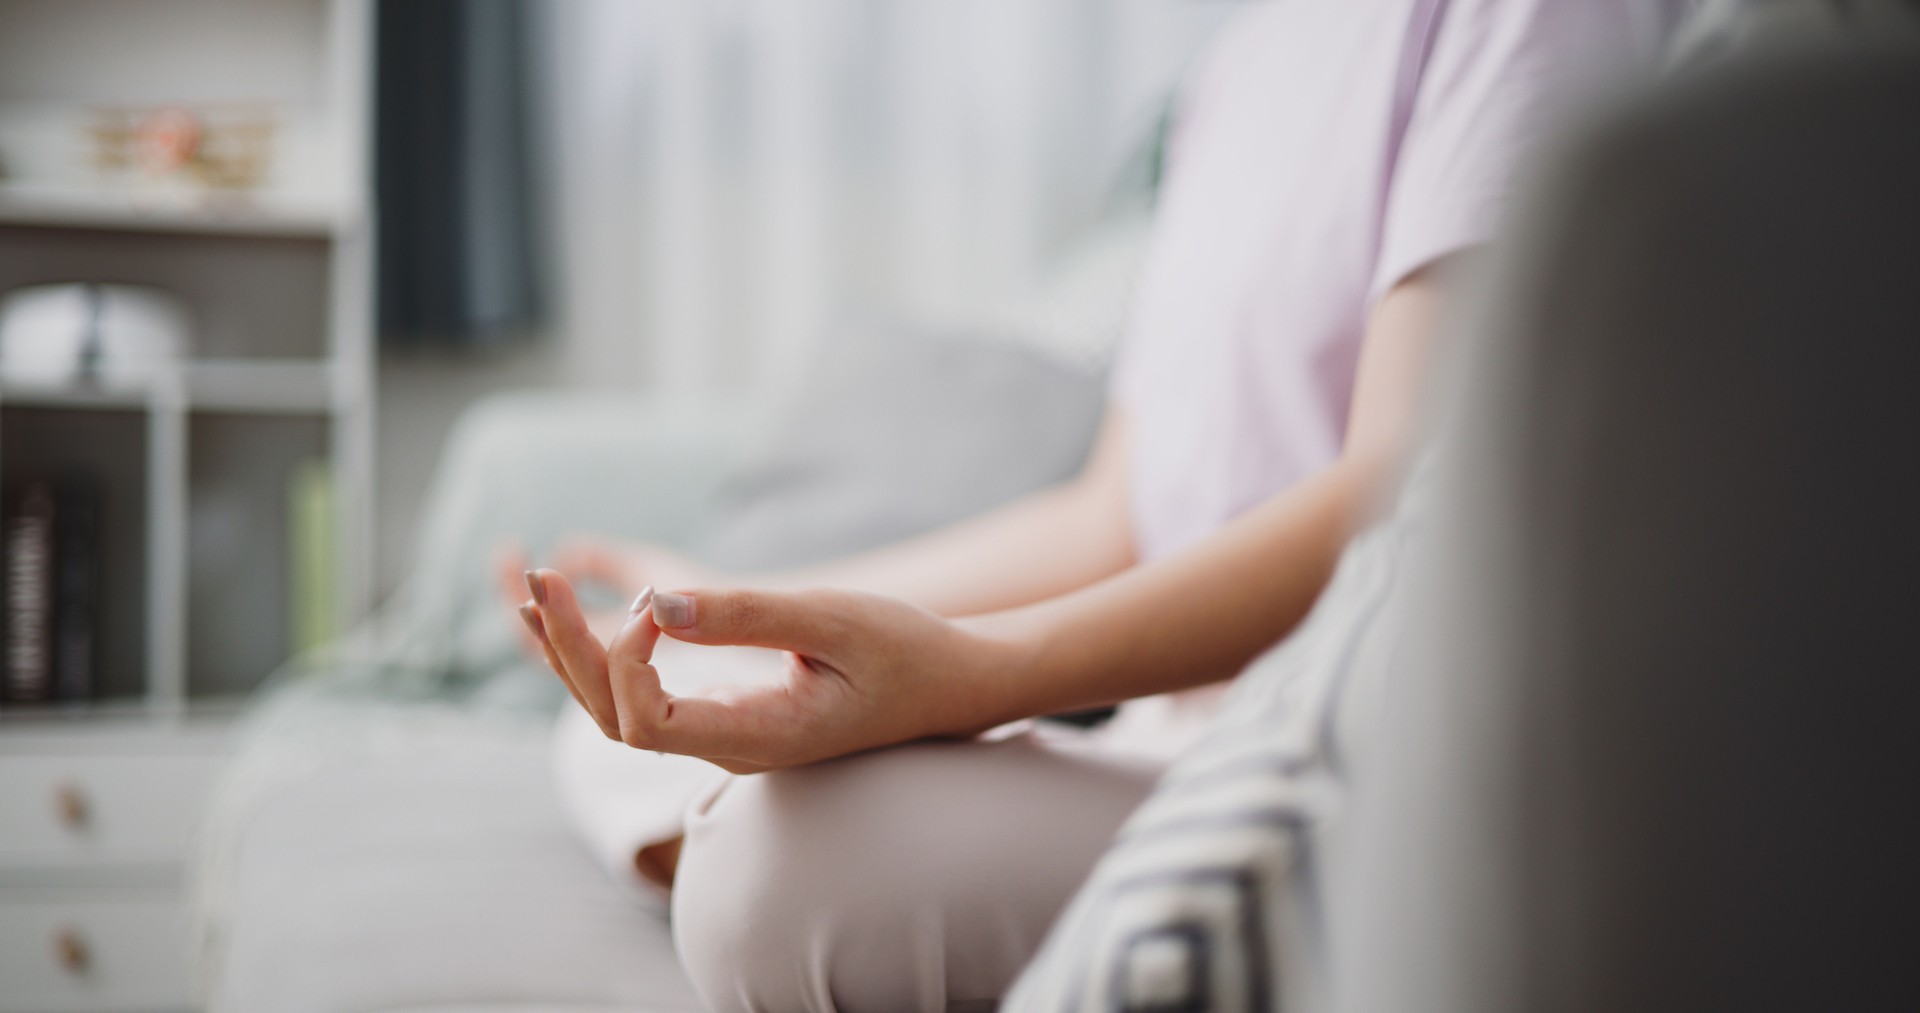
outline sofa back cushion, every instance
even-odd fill
[[[1095,372],[1066,363],[1025,344],[984,336],[868,322],[851,324],[824,345],[821,356],[720,491],[710,527],[694,542],[695,554],[726,569],[753,571],[802,565],[875,547],[964,519],[1076,474],[1087,455],[1102,418],[1105,381]]]

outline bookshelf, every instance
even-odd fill
[[[64,383],[0,357],[0,505],[35,478],[83,473],[97,498],[97,612],[91,691],[84,700],[0,706],[0,1011],[186,1010],[196,1005],[180,940],[188,921],[183,879],[191,838],[230,747],[234,718],[248,692],[330,619],[347,624],[368,606],[372,460],[372,232],[367,197],[371,0],[0,0],[0,298],[21,287],[78,283],[145,286],[171,294],[189,320],[180,355],[111,382]],[[237,187],[196,153],[196,179],[156,180],[145,162],[126,172],[100,154],[114,120],[160,109],[206,110],[209,144],[215,115],[271,119],[273,140],[264,171]]]
[[[97,662],[91,700],[47,705],[0,704],[0,736],[26,722],[148,715],[164,721],[243,696],[314,632],[314,614],[349,623],[369,606],[372,454],[372,231],[367,199],[371,14],[369,0],[0,0],[0,295],[25,286],[79,282],[152,286],[177,297],[193,321],[181,357],[133,383],[108,386],[28,383],[0,368],[0,496],[12,497],[29,477],[82,473],[100,490],[102,510]],[[106,173],[87,144],[101,109],[239,109],[271,119],[273,141],[264,176],[244,188],[153,182],[130,170]],[[327,599],[318,614],[311,599],[318,586]]]

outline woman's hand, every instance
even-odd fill
[[[568,579],[554,570],[526,574],[534,598],[521,611],[553,669],[608,735],[635,747],[698,756],[733,772],[749,772],[805,763],[919,738],[974,735],[1013,717],[992,690],[1023,662],[1019,645],[977,634],[896,599],[848,591],[701,590],[641,596],[612,641],[604,647],[589,628]],[[651,655],[661,633],[689,643],[774,648],[790,652],[782,678],[772,685],[728,688],[697,696],[674,696],[664,692]]]
[[[571,581],[605,584],[622,598],[632,597],[648,586],[696,586],[735,583],[735,579],[658,544],[621,542],[596,536],[574,535],[560,540],[552,554],[551,567]],[[525,550],[517,544],[502,546],[494,558],[494,575],[504,603],[515,609],[525,600],[526,578],[531,563]],[[594,613],[591,625],[605,637],[610,637],[623,620],[623,616]],[[523,639],[523,647],[533,658],[542,656],[542,644],[530,634]]]

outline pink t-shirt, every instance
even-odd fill
[[[1418,268],[1489,237],[1517,166],[1551,125],[1546,114],[1568,70],[1638,50],[1632,43],[1659,38],[1677,4],[1631,0],[1276,0],[1250,4],[1227,25],[1181,93],[1154,237],[1113,384],[1129,418],[1131,502],[1137,549],[1146,560],[1175,552],[1332,462],[1341,447],[1361,340],[1369,312],[1382,295]]]
[[[1226,26],[1181,94],[1153,241],[1112,386],[1128,417],[1132,522],[1139,556],[1149,561],[1180,550],[1333,462],[1342,444],[1360,348],[1369,313],[1384,294],[1424,265],[1490,237],[1519,165],[1554,126],[1552,112],[1571,81],[1652,48],[1685,8],[1672,0],[1273,0],[1249,5]],[[1224,685],[1129,702],[1105,733],[1124,749],[1172,757],[1207,726]]]

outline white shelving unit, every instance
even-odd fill
[[[16,225],[242,236],[274,236],[290,238],[328,238],[349,224],[337,217],[342,209],[328,199],[265,196],[246,200],[228,201],[104,193],[99,188],[68,185],[0,182],[0,225]]]
[[[119,707],[136,698],[155,714],[177,713],[204,700],[241,695],[288,653],[291,641],[284,528],[288,470],[316,456],[329,463],[334,509],[334,614],[343,624],[364,613],[369,598],[372,452],[372,238],[367,198],[371,12],[368,0],[0,0],[0,294],[19,285],[73,281],[148,283],[180,295],[200,325],[184,361],[136,389],[47,389],[0,377],[0,472],[8,478],[74,464],[106,469],[109,476],[109,569],[100,694]],[[281,121],[274,165],[265,184],[245,194],[99,183],[82,163],[81,123],[91,107],[244,102],[275,109]],[[131,611],[113,606],[139,600],[140,629],[127,629]]]
[[[320,459],[330,479],[333,613],[342,626],[365,612],[370,585],[373,376],[372,225],[367,192],[372,18],[370,0],[0,0],[0,289],[61,282],[142,283],[175,293],[195,319],[185,357],[133,389],[48,389],[0,376],[0,479],[83,469],[102,484],[105,573],[94,702],[0,709],[0,1012],[191,1009],[182,882],[191,837],[229,744],[236,703],[289,654],[293,640],[289,498],[293,474]],[[268,105],[281,115],[273,172],[258,190],[241,198],[103,185],[87,178],[77,126],[90,107],[225,103]]]

